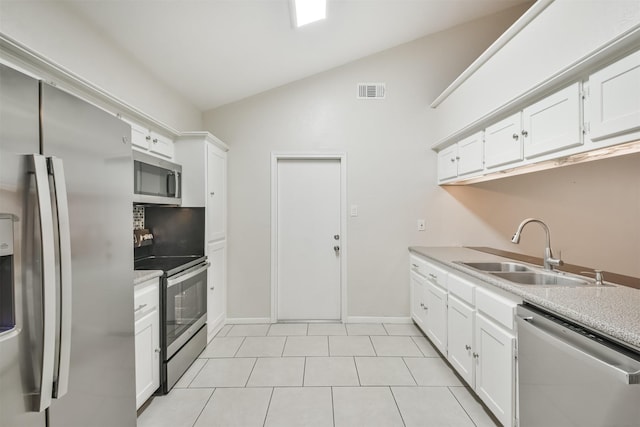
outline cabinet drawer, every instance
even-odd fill
[[[158,309],[159,301],[159,288],[158,279],[154,279],[139,285],[135,288],[134,295],[134,315],[136,321],[143,317],[150,312]]]
[[[447,271],[427,261],[420,257],[411,254],[410,259],[410,270],[419,274],[443,288],[447,290]]]
[[[475,301],[474,296],[474,289],[477,287],[470,281],[454,275],[450,274],[447,280],[447,283],[449,292],[453,294],[463,301],[473,306]]]
[[[477,288],[475,291],[475,303],[477,310],[483,313],[487,316],[493,319],[503,326],[510,330],[514,330],[514,314],[517,303],[504,297],[482,288]]]

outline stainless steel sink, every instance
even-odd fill
[[[595,283],[575,277],[571,277],[555,273],[547,273],[530,271],[528,272],[491,272],[490,274],[512,282],[524,285],[532,285],[574,287],[578,286],[593,285]]]
[[[527,272],[532,270],[525,265],[517,263],[509,262],[460,262],[458,263],[484,272]]]

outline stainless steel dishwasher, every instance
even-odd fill
[[[640,352],[616,342],[601,335],[532,305],[526,303],[517,307],[519,402],[519,427],[640,427]]]

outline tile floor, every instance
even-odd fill
[[[341,427],[390,427],[394,426],[439,427],[494,427],[498,425],[447,365],[420,331],[413,324],[368,324],[289,323],[268,325],[226,325],[167,396],[155,397],[138,418],[138,427],[212,427],[217,426],[258,427],[311,427],[318,426]]]

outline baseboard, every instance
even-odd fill
[[[207,338],[207,342],[210,342],[215,336],[222,328],[225,324],[225,316],[223,312],[217,319],[215,319],[211,324],[207,324],[207,332],[208,330]]]
[[[350,316],[346,319],[345,323],[376,323],[399,324],[409,324],[414,322],[410,317],[380,317],[358,316]]]
[[[228,324],[270,324],[272,320],[268,317],[263,317],[265,318],[227,318],[225,323]]]

